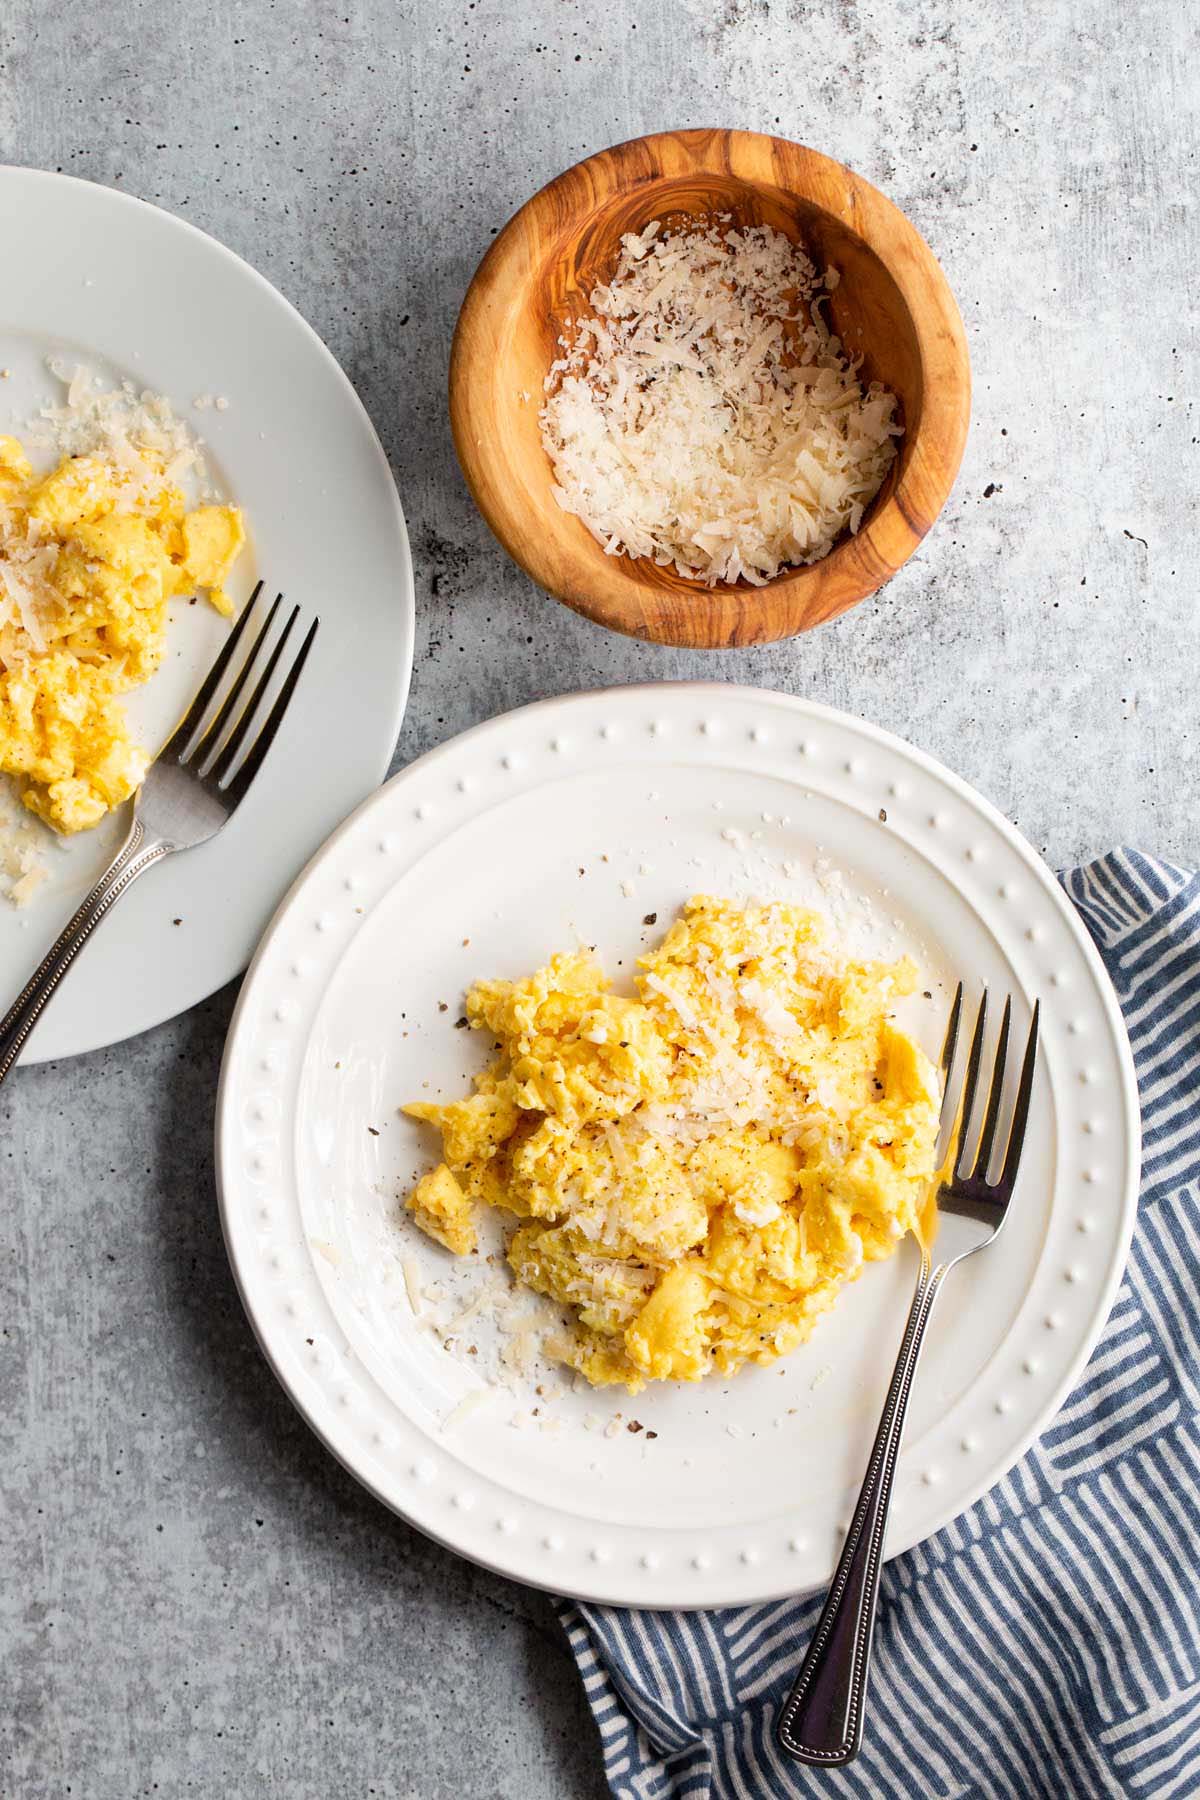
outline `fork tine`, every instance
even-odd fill
[[[258,655],[271,630],[283,596],[280,592],[276,597],[240,669],[204,735],[186,757],[186,763],[200,770],[220,742],[241,693],[245,686]]]
[[[1038,1046],[1040,1007],[1040,1001],[1035,1003],[1010,1130],[1004,1165],[999,1184],[1006,1193],[1011,1192],[1018,1172],[1032,1092]]]
[[[987,990],[983,991],[971,1044],[959,1113],[959,1133],[954,1173],[955,1180],[962,1180],[965,1171],[966,1149],[979,1075],[987,1016]]]
[[[940,1061],[940,1067],[944,1084],[948,1082],[956,1050],[961,1018],[964,989],[961,980],[957,986],[948,1021]]]
[[[1005,1074],[1012,1005],[1010,994],[1006,999],[996,1052],[986,1112],[980,1135],[972,1179],[986,1181],[1000,1109]]]
[[[938,1169],[944,1166],[950,1151],[956,1114],[953,1091],[952,1074],[959,1040],[964,987],[960,980],[955,993],[947,1024],[939,1065],[942,1081],[942,1097],[936,1158]]]
[[[239,770],[222,792],[236,806],[244,796],[267,754],[296,687],[318,629],[319,619],[314,618],[294,662],[266,719]]]
[[[203,772],[206,777],[219,785],[229,773],[246,741],[249,727],[274,675],[291,631],[301,611],[298,603],[291,613],[250,698],[242,709],[217,757]],[[224,711],[227,718],[231,716],[231,710],[228,706]]]
[[[255,586],[247,602],[229,634],[184,717],[176,727],[162,753],[164,755],[176,747],[183,748],[201,724],[208,707],[231,661],[261,593],[264,583],[260,580]]]

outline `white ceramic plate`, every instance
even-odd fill
[[[0,430],[17,432],[36,406],[64,397],[45,365],[51,355],[164,394],[207,442],[207,463],[223,491],[245,509],[250,541],[229,584],[236,600],[248,594],[258,576],[323,619],[300,693],[253,793],[217,840],[150,870],[102,925],[32,1035],[24,1061],[62,1057],[122,1039],[193,1005],[242,970],[284,889],[327,834],[385,775],[402,716],[413,657],[413,586],[405,524],[389,466],[366,413],[329,351],[281,295],[231,252],[184,222],[131,197],[67,177],[0,167],[0,236],[22,253],[7,257],[0,306]],[[49,851],[53,877],[21,911],[0,901],[0,1014],[116,849],[124,816]],[[215,653],[227,628],[205,604],[177,607],[164,668],[129,705],[146,742],[160,744]],[[196,396],[227,398],[227,410],[193,409]]]
[[[617,1604],[702,1606],[747,1602],[813,1587],[828,1576],[864,1465],[916,1276],[914,1247],[867,1269],[801,1350],[774,1368],[639,1394],[487,1392],[468,1417],[458,1403],[481,1385],[470,1355],[449,1355],[409,1305],[403,1262],[415,1258],[420,1289],[453,1263],[401,1216],[398,1197],[432,1158],[428,1134],[396,1113],[407,1098],[463,1092],[479,1044],[454,1026],[464,988],[480,973],[516,975],[581,937],[628,971],[655,911],[660,929],[691,891],[791,894],[826,906],[853,939],[916,954],[931,998],[910,1003],[926,1043],[936,1052],[954,979],[1015,994],[1019,1031],[1037,994],[1044,1000],[1043,1049],[1017,1201],[1004,1236],[949,1281],[927,1342],[899,1471],[888,1552],[913,1545],[956,1515],[1002,1475],[1061,1404],[1105,1321],[1125,1259],[1135,1200],[1139,1134],[1132,1063],[1114,998],[1092,945],[1049,872],[1007,822],[955,776],[898,740],[842,714],[775,694],[708,684],[636,688],[540,703],[479,727],[415,763],[361,808],[310,865],[272,924],[241,994],[221,1077],[217,1152],[225,1232],[242,1295],[268,1357],[302,1412],[343,1463],[389,1506],[463,1554],[521,1580]]]

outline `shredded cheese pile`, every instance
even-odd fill
[[[543,443],[555,469],[557,502],[582,520],[609,553],[645,557],[711,586],[740,579],[762,586],[785,566],[817,562],[847,528],[856,533],[896,454],[896,398],[879,384],[861,385],[854,360],[821,318],[820,303],[840,277],[831,269],[821,279],[803,251],[768,225],[735,229],[726,217],[668,232],[655,220],[640,235],[626,234],[615,275],[590,293],[591,315],[568,321],[548,377],[540,419]]]
[[[198,440],[186,422],[177,416],[168,397],[148,389],[139,390],[128,378],[110,389],[96,371],[51,357],[46,364],[51,374],[67,388],[62,404],[41,406],[22,435],[31,447],[52,450],[57,456],[100,455],[126,476],[122,510],[133,510],[188,474],[198,486],[198,499],[215,500]]]

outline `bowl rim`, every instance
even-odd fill
[[[691,128],[650,133],[595,152],[553,178],[527,200],[499,232],[474,271],[456,322],[449,367],[449,414],[458,460],[472,497],[502,547],[544,592],[600,625],[648,641],[694,648],[731,648],[780,640],[825,622],[878,591],[913,554],[945,505],[960,467],[969,427],[971,383],[969,355],[960,311],[938,260],[912,221],[878,189],[839,161],[792,140],[738,129]],[[893,279],[912,320],[922,369],[923,405],[894,484],[853,538],[843,537],[819,563],[785,569],[766,584],[689,588],[685,617],[671,589],[651,581],[632,557],[606,557],[581,520],[577,554],[533,531],[518,489],[488,452],[496,421],[513,398],[500,390],[496,358],[480,355],[511,311],[512,297],[542,264],[547,239],[562,239],[562,221],[578,211],[578,197],[588,195],[592,212],[609,205],[631,189],[719,174],[788,193],[833,218],[872,250]],[[819,596],[805,609],[804,596]]]

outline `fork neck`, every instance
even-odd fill
[[[107,911],[148,867],[170,851],[171,845],[147,833],[141,821],[135,818],[124,844],[98,882],[93,887],[0,1022],[0,1083],[7,1076],[22,1052],[38,1017],[77,955]]]

